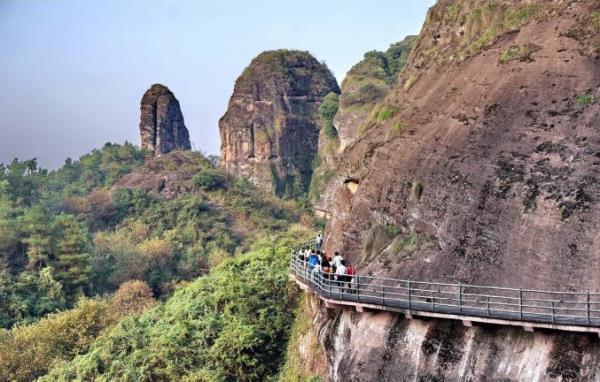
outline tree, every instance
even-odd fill
[[[207,168],[200,171],[193,179],[195,185],[202,189],[206,191],[213,191],[224,188],[226,186],[227,180],[226,176],[218,170],[209,168]]]
[[[14,294],[14,287],[12,277],[5,263],[0,260],[0,328],[7,328],[9,327],[20,318],[20,314]]]
[[[53,278],[53,271],[50,267],[42,268],[39,273],[28,271],[20,273],[15,284],[15,293],[19,307],[23,314],[24,318],[33,319],[41,317],[49,313],[56,312],[62,310],[66,307],[62,285]]]
[[[58,239],[56,245],[54,268],[56,273],[57,280],[61,282],[65,290],[65,294],[70,302],[83,285],[87,284],[90,271],[90,244],[86,228],[76,220],[74,216],[62,213],[56,219],[56,227]]]
[[[41,268],[49,265],[53,256],[53,250],[54,226],[52,218],[43,206],[39,205],[35,205],[26,211],[22,219],[22,225],[25,237],[24,242],[27,247],[28,269],[32,270]]]
[[[334,125],[333,120],[338,110],[339,106],[339,97],[337,93],[331,92],[324,97],[319,107],[318,112],[321,128],[328,137],[333,137],[334,139],[338,135]]]

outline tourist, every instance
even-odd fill
[[[319,277],[322,270],[320,263],[317,263],[312,270],[311,274],[311,278],[313,282],[315,282],[317,281],[317,277]]]
[[[356,280],[354,276],[356,271],[354,267],[349,263],[348,263],[346,267],[346,281],[350,287],[350,291],[351,293],[355,293],[356,287]]]
[[[343,258],[339,253],[340,252],[335,252],[335,255],[333,259],[333,264],[335,267],[339,267],[341,263],[344,259]]]
[[[336,267],[336,276],[337,280],[343,294],[346,287],[346,275],[347,269],[345,265],[345,261],[341,260],[340,264]]]
[[[318,233],[318,235],[316,237],[316,247],[317,251],[320,251],[323,243],[323,237],[322,233]]]
[[[313,250],[308,257],[308,261],[307,259],[309,269],[311,270],[316,266],[318,262],[318,258],[314,250]]]

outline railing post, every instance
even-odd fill
[[[408,308],[411,309],[411,281],[409,280],[407,281],[408,285]]]
[[[489,300],[489,296],[490,295],[486,296],[486,300],[487,312],[487,317],[490,317],[490,307]]]
[[[382,302],[382,305],[385,306],[385,287],[386,286],[382,285],[382,294],[381,298]]]
[[[555,305],[554,301],[551,301],[552,313],[551,317],[552,321],[552,323],[555,323]]]
[[[433,288],[430,293],[431,293],[431,310],[434,311],[435,304],[434,301],[435,297],[434,295]]]
[[[523,293],[521,288],[519,288],[519,318],[522,319],[523,311]]]
[[[459,314],[462,314],[463,302],[463,293],[462,295],[463,289],[462,284],[459,284]]]
[[[586,291],[586,312],[587,324],[590,325],[590,292],[588,291]]]
[[[360,302],[360,288],[361,290],[360,281],[360,276],[355,276],[357,281],[356,283],[357,291],[357,301]]]

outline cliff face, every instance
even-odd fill
[[[440,1],[431,10],[401,78],[366,123],[363,135],[346,149],[336,174],[347,181],[337,187],[331,210],[326,250],[341,250],[362,273],[424,280],[571,291],[598,290],[600,261],[600,129],[600,84],[598,3],[574,1]],[[514,329],[483,327],[467,329],[453,323],[431,320],[410,322],[382,314],[335,313],[318,310],[323,322],[318,332],[337,334],[321,336],[330,362],[331,379],[371,381],[375,372],[381,382],[418,378],[428,380],[595,380],[600,351],[599,339],[562,333],[530,334]]]
[[[221,138],[221,164],[233,174],[250,178],[252,182],[278,194],[303,192],[309,185],[312,172],[312,163],[317,150],[319,130],[316,120],[316,111],[322,99],[330,92],[340,93],[335,79],[325,65],[321,64],[307,52],[279,50],[265,52],[256,57],[237,80],[226,112],[219,122]]]
[[[191,148],[188,130],[185,125],[179,103],[172,92],[165,86],[158,84],[154,84],[144,94],[141,101],[140,129],[141,139],[141,147],[147,149],[156,156],[168,153],[174,150],[190,150]]]

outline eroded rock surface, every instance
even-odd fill
[[[404,316],[390,313],[358,313],[351,310],[332,311],[327,309],[315,299],[312,305],[315,322],[321,323],[318,332],[330,365],[328,380],[361,382],[380,381],[544,381],[597,381],[600,377],[600,341],[595,335],[578,335],[570,333],[555,334],[548,332],[525,332],[521,329],[491,326],[464,327],[460,321],[428,320],[406,320]]]
[[[189,133],[185,125],[184,120],[179,103],[172,92],[165,86],[158,84],[154,84],[144,94],[141,101],[140,129],[141,139],[141,147],[147,149],[156,156],[169,153],[174,150],[190,150],[191,148]]]
[[[281,195],[285,193],[303,192],[308,187],[312,173],[312,162],[317,152],[319,130],[316,118],[316,111],[323,98],[330,92],[339,93],[339,88],[335,79],[325,65],[320,63],[308,52],[279,50],[265,52],[256,57],[237,80],[227,111],[219,122],[221,138],[221,164],[233,174],[247,177],[255,184]]]

